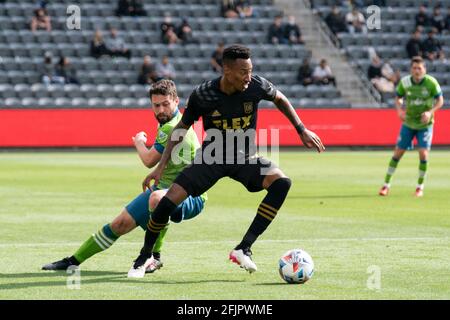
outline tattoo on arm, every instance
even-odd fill
[[[289,120],[294,126],[298,133],[301,134],[305,129],[305,127],[298,116],[290,102],[284,94],[279,91],[277,91],[276,98],[275,96],[274,102],[277,107]]]

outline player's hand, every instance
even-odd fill
[[[148,187],[149,190],[151,186],[151,182],[154,181],[153,185],[158,185],[160,179],[162,174],[157,167],[155,170],[148,175],[147,176],[142,183],[142,188],[144,193]]]
[[[405,110],[401,109],[399,110],[398,111],[398,115],[401,120],[401,121],[405,121],[406,115],[406,114]]]
[[[142,132],[137,133],[132,139],[135,144],[142,142],[142,143],[146,144],[147,140],[147,134],[145,132],[141,131]]]
[[[317,135],[313,132],[307,129],[305,129],[300,135],[300,137],[303,143],[307,148],[311,148],[315,147],[318,152],[320,153],[326,150],[325,149],[325,148],[321,141],[321,140],[318,135]]]
[[[428,124],[430,122],[432,115],[432,113],[430,111],[426,111],[421,114],[421,122],[424,124]]]

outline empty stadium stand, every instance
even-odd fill
[[[432,0],[428,1],[414,0],[386,0],[386,6],[381,8],[381,29],[369,30],[368,34],[356,33],[352,34],[348,33],[341,33],[337,34],[337,44],[341,46],[343,53],[346,54],[349,60],[361,69],[363,75],[367,75],[367,70],[371,63],[368,52],[368,48],[374,48],[377,53],[382,59],[390,61],[394,68],[401,71],[402,76],[409,74],[410,61],[407,54],[406,48],[406,44],[415,28],[415,17],[419,10],[419,5],[426,3],[429,15],[431,15],[434,5],[441,4],[444,16],[448,7],[450,7],[450,0]],[[444,33],[435,36],[442,44],[447,60],[443,61],[439,60],[431,62],[427,62],[427,71],[438,80],[444,93],[449,92],[450,88],[450,39],[450,33]],[[314,0],[314,4],[315,8],[321,17],[325,18],[331,10],[336,1],[328,0]],[[385,106],[394,107],[394,93],[383,93],[382,97]],[[374,1],[364,0],[365,6],[359,10],[367,17],[366,8]],[[342,7],[341,12],[345,15],[349,9]],[[445,102],[445,107],[450,107],[450,102],[447,98]],[[426,36],[427,27],[424,33],[423,40]]]
[[[310,57],[311,53],[302,45],[267,45],[267,30],[274,17],[281,12],[274,7],[272,0],[253,0],[254,8],[259,18],[231,20],[220,17],[219,0],[168,0],[164,1],[150,0],[145,1],[146,17],[115,17],[116,1],[58,0],[52,1],[46,6],[52,21],[52,31],[30,32],[30,21],[36,5],[34,0],[0,2],[0,108],[76,108],[81,107],[104,108],[136,108],[148,106],[147,86],[137,84],[137,76],[144,55],[150,55],[155,62],[165,55],[169,56],[177,71],[176,81],[182,101],[187,98],[194,87],[204,80],[218,76],[211,69],[209,61],[217,42],[223,41],[227,44],[240,43],[247,45],[252,49],[255,71],[275,83],[291,100],[295,106],[339,108],[351,106],[334,86],[312,86],[304,87],[296,82],[297,71],[304,57]],[[54,57],[68,56],[76,70],[80,85],[43,85],[40,77],[39,70],[46,51],[52,52]],[[90,42],[97,27],[107,33],[111,27],[117,28],[120,35],[132,50],[132,58],[106,58],[96,59],[90,56]],[[160,25],[166,12],[170,12],[176,25],[184,17],[188,17],[195,36],[200,45],[178,45],[168,46],[162,43],[160,37]],[[78,4],[81,9],[81,30],[66,30],[67,8],[68,4]],[[273,107],[272,103],[262,103],[261,107]]]

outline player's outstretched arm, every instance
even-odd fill
[[[173,150],[176,145],[183,141],[185,135],[190,127],[191,126],[185,125],[181,119],[174,128],[168,138],[167,144],[157,166],[144,180],[142,184],[143,191],[150,187],[150,183],[153,179],[156,186],[158,184],[163,172],[169,161]]]
[[[304,145],[308,148],[315,147],[318,152],[324,152],[325,148],[320,139],[318,135],[311,131],[307,129],[302,122],[289,101],[285,95],[279,91],[277,91],[276,96],[273,102],[274,102],[277,107],[289,120],[293,125],[297,131]]]

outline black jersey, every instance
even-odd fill
[[[223,93],[220,89],[220,78],[204,82],[193,91],[189,98],[187,106],[182,118],[183,123],[187,125],[191,125],[202,116],[204,130],[208,133],[203,145],[204,147],[213,141],[210,137],[213,130],[222,132],[224,147],[228,134],[251,131],[248,135],[250,141],[245,146],[245,150],[235,146],[233,153],[235,159],[237,153],[245,154],[246,158],[254,153],[256,149],[254,138],[250,137],[255,134],[257,119],[258,104],[262,100],[274,101],[277,90],[269,81],[257,75],[253,75],[248,87],[244,92],[236,92],[230,95]]]

